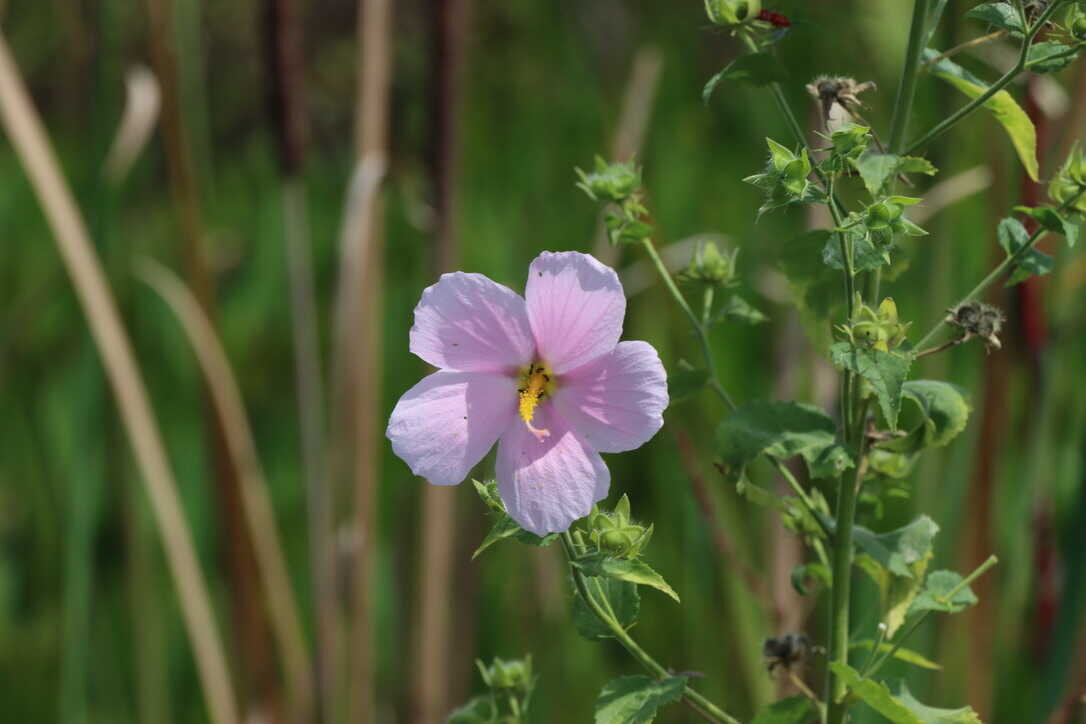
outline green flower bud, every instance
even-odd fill
[[[714,242],[708,241],[699,244],[690,262],[684,270],[679,273],[678,277],[680,281],[691,283],[699,283],[717,287],[726,287],[734,284],[736,277],[736,262],[738,254],[738,248],[729,253],[721,253]]]
[[[598,551],[619,558],[636,558],[651,538],[653,530],[653,525],[646,527],[632,521],[630,517],[630,506],[628,497],[624,495],[610,513],[594,508],[588,519],[588,536]]]
[[[581,181],[576,185],[587,193],[593,200],[620,203],[629,198],[639,191],[641,186],[641,170],[634,162],[609,164],[601,158],[596,157],[594,170],[588,174],[578,168],[576,171]]]
[[[884,351],[889,351],[898,347],[905,341],[908,328],[912,323],[902,324],[899,320],[896,304],[891,298],[885,298],[876,310],[864,303],[862,297],[857,293],[854,300],[854,311],[852,319],[849,324],[838,328],[854,343]]]
[[[1076,143],[1064,164],[1051,182],[1049,188],[1049,197],[1060,204],[1068,204],[1070,209],[1081,214],[1086,214],[1086,153],[1080,145]]]
[[[761,0],[704,0],[706,12],[711,22],[717,25],[727,26],[736,25],[754,18],[762,11]]]
[[[530,692],[534,684],[534,678],[532,673],[531,656],[527,655],[524,659],[507,661],[496,657],[490,667],[485,667],[481,660],[477,660],[476,664],[486,685],[493,690],[511,690],[526,694]]]

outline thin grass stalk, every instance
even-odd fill
[[[186,123],[182,95],[183,69],[178,61],[179,29],[190,36],[198,7],[179,7],[174,0],[146,0],[151,57],[161,88],[161,131],[170,191],[179,225],[186,280],[212,321],[217,318],[213,273],[208,254],[193,138]],[[218,418],[209,391],[204,388],[204,433],[209,453],[209,471],[214,482],[217,524],[224,562],[229,573],[227,580],[231,606],[230,629],[238,654],[239,687],[247,707],[251,701],[261,708],[273,693],[274,678],[269,647],[269,623],[262,606],[258,571],[252,542],[246,533],[240,484],[230,460],[223,421]],[[188,64],[199,64],[198,53],[185,56]]]
[[[414,645],[415,717],[416,721],[439,721],[450,709],[452,631],[450,623],[455,602],[452,594],[455,542],[457,525],[455,489],[427,485],[423,492],[420,565],[418,571],[418,603]],[[467,59],[467,39],[471,7],[471,0],[432,0],[432,17],[434,21],[434,46],[431,58],[432,110],[432,148],[430,161],[436,222],[432,254],[434,275],[453,270],[458,263],[460,244],[457,219],[461,162],[461,110],[464,98],[464,75]],[[470,652],[459,652],[464,661],[474,658]]]
[[[664,60],[659,49],[653,46],[645,46],[638,50],[626,85],[611,147],[611,161],[629,161],[641,150],[651,117]],[[610,244],[602,212],[597,225],[592,254],[604,264],[614,266],[618,257],[618,249]]]
[[[341,239],[340,280],[337,292],[336,331],[333,383],[337,398],[342,401],[337,417],[346,433],[339,439],[341,467],[351,486],[353,529],[359,542],[352,572],[349,661],[350,685],[346,702],[349,721],[373,721],[375,713],[375,649],[373,641],[374,571],[378,541],[376,503],[381,437],[380,417],[382,360],[381,333],[383,273],[382,207],[378,187],[384,175],[388,143],[392,57],[392,3],[388,0],[359,0],[358,9],[359,68],[355,134],[357,166],[351,186]],[[342,677],[334,671],[328,693],[328,706],[335,706]],[[329,666],[340,660],[329,653]]]
[[[264,4],[270,111],[276,129],[281,171],[281,194],[284,240],[286,244],[296,388],[303,466],[306,484],[309,554],[313,590],[319,601],[322,594],[327,594],[322,582],[331,579],[324,567],[332,561],[327,552],[333,550],[332,508],[325,456],[323,379],[319,343],[317,306],[308,227],[304,171],[306,151],[306,118],[304,96],[304,62],[300,24],[296,0],[269,0]],[[321,666],[316,666],[313,673],[318,691],[323,690]],[[319,696],[310,698],[311,706],[321,701]],[[323,639],[318,634],[318,650]]]
[[[177,494],[177,488],[138,365],[84,223],[60,170],[15,64],[5,37],[0,33],[0,118],[36,193],[95,340],[147,490],[179,598],[209,714],[213,724],[234,724],[239,721],[235,696],[207,588]]]
[[[145,259],[137,265],[137,274],[160,295],[178,318],[195,353],[219,416],[223,420],[228,448],[240,482],[245,515],[265,590],[266,603],[282,660],[294,721],[308,721],[313,699],[310,678],[311,665],[300,612],[291,582],[265,477],[239,387],[226,354],[211,322],[195,297],[173,273],[155,262]]]

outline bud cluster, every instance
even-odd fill
[[[485,666],[481,660],[476,660],[476,665],[486,685],[495,693],[505,693],[510,692],[525,698],[531,694],[535,681],[532,671],[531,655],[527,655],[524,659],[506,660],[495,658],[489,667]]]
[[[1061,204],[1066,204],[1070,210],[1076,213],[1086,215],[1086,152],[1080,144],[1076,143],[1064,164],[1052,180],[1049,187],[1049,196],[1055,201]]]
[[[678,279],[683,282],[707,285],[713,287],[726,287],[733,286],[736,282],[736,264],[739,250],[735,249],[730,252],[721,252],[713,241],[706,241],[698,244],[694,254],[686,268],[678,274]]]
[[[801,149],[798,154],[770,138],[766,138],[770,156],[765,172],[746,177],[742,180],[763,189],[767,192],[767,199],[759,210],[759,214],[794,203],[811,201],[824,199],[824,193],[808,179],[812,172],[812,165],[805,148]]]
[[[855,299],[853,316],[847,325],[841,325],[837,328],[854,344],[869,347],[886,352],[900,347],[905,340],[911,322],[900,323],[896,304],[892,298],[884,298],[876,310],[863,302],[858,292]]]
[[[648,217],[648,212],[641,200],[641,190],[642,180],[640,167],[634,161],[610,163],[596,156],[594,169],[590,174],[575,168],[580,180],[577,184],[592,200],[610,205],[604,219],[610,241],[613,245],[642,242],[651,236],[653,229],[644,219]]]
[[[646,527],[631,520],[630,515],[630,504],[627,496],[623,495],[611,513],[594,508],[587,520],[589,539],[599,552],[615,557],[631,559],[638,557],[651,538],[653,531],[652,524]]]

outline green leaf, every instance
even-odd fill
[[[912,380],[903,385],[903,398],[910,401],[912,405],[905,408],[902,427],[909,430],[907,437],[879,445],[883,449],[906,453],[915,453],[927,447],[940,447],[946,445],[965,429],[971,409],[962,389],[949,383],[932,380]]]
[[[637,584],[650,586],[666,594],[679,603],[679,597],[660,575],[644,562],[636,559],[619,559],[600,553],[595,553],[578,559],[573,563],[588,576],[613,578]]]
[[[853,539],[856,545],[894,575],[906,578],[915,578],[915,572],[911,566],[926,559],[932,552],[933,540],[940,527],[928,516],[922,515],[906,526],[881,534],[877,534],[861,526],[854,526]]]
[[[840,342],[830,346],[831,358],[834,364],[859,375],[871,385],[887,423],[895,431],[901,407],[902,391],[912,359],[892,352],[886,352],[873,348],[861,347],[848,342]]]
[[[895,174],[901,161],[899,155],[869,152],[856,159],[850,159],[852,164],[860,174],[865,186],[872,197],[879,197],[887,180]]]
[[[743,297],[732,294],[716,316],[717,320],[732,319],[754,325],[768,321],[768,317],[750,304]]]
[[[837,232],[832,235],[823,248],[823,262],[831,268],[844,271],[845,267],[841,250],[839,238],[839,233],[849,233],[853,246],[853,275],[877,269],[890,264],[889,247],[877,247],[872,241],[870,236],[861,232],[855,233],[851,230],[847,232]]]
[[[966,17],[977,19],[988,24],[1014,33],[1023,34],[1025,30],[1022,25],[1021,17],[1017,11],[1009,2],[989,2],[977,6],[971,9],[966,13]]]
[[[475,697],[462,706],[451,712],[446,720],[446,724],[495,724],[499,723],[498,710],[491,695]]]
[[[1033,276],[1038,276],[1050,273],[1055,264],[1052,257],[1035,249],[1030,249],[1020,258],[1005,285],[1008,287],[1013,286]]]
[[[1039,168],[1036,156],[1036,131],[1031,120],[1006,90],[1001,90],[983,103],[1004,128],[1009,136],[1022,164],[1032,180],[1038,181]],[[960,66],[948,59],[942,59],[931,68],[933,74],[949,83],[967,96],[974,99],[985,93],[989,86]],[[930,61],[939,56],[938,52],[929,48],[924,51],[924,61]]]
[[[898,173],[918,173],[932,176],[938,174],[938,169],[932,162],[925,158],[910,156],[905,156],[900,158],[897,170]]]
[[[831,572],[827,565],[817,562],[813,562],[795,566],[791,571],[790,578],[793,588],[802,596],[810,595],[811,591],[806,584],[806,579],[810,578],[828,588],[831,583]]]
[[[668,375],[668,390],[671,404],[694,395],[703,389],[709,380],[709,372],[705,369],[681,369]]]
[[[686,686],[687,677],[675,676],[660,680],[638,675],[622,677],[609,682],[604,686],[596,703],[594,724],[646,724],[653,721],[659,708],[681,699]]]
[[[497,485],[495,481],[480,482],[473,479],[474,485],[480,497],[487,506],[494,518],[491,528],[480,545],[471,556],[473,560],[485,550],[494,544],[502,540],[513,538],[521,542],[538,546],[547,546],[558,538],[558,534],[553,533],[540,537],[523,529],[508,515],[497,491]]]
[[[764,86],[774,82],[781,82],[787,80],[788,76],[784,68],[772,54],[767,52],[760,52],[740,56],[730,63],[707,82],[702,91],[702,101],[707,104],[716,88],[722,82],[728,80],[746,83],[756,86]]]
[[[763,452],[782,459],[800,455],[805,459],[812,477],[833,477],[854,464],[842,445],[837,444],[835,423],[825,412],[813,406],[794,402],[756,401],[742,406],[730,414],[718,427],[716,433],[717,449],[734,478],[740,477],[746,466]]]
[[[750,724],[805,724],[816,712],[813,702],[805,696],[794,696],[775,702],[764,709],[752,720]]]
[[[1028,243],[1030,235],[1023,225],[1016,219],[1007,217],[1001,220],[997,227],[997,238],[1000,245],[1009,256],[1015,253]]]
[[[905,681],[901,681],[898,689],[897,700],[910,711],[921,724],[982,724],[978,714],[970,707],[964,707],[957,709],[946,709],[930,707],[923,704],[916,700],[909,690]]]
[[[859,673],[846,664],[839,662],[832,662],[828,665],[838,677],[843,680],[852,693],[877,712],[896,724],[925,724],[909,708],[895,698],[884,683],[862,678]]]
[[[942,669],[939,664],[910,649],[898,647],[891,656],[901,661],[924,669],[935,670]],[[874,641],[870,640],[853,641],[850,645],[850,650],[863,650],[870,651],[874,646]],[[885,654],[894,649],[893,645],[884,641],[878,648],[880,654]]]
[[[640,596],[636,584],[618,579],[601,577],[589,579],[589,588],[592,595],[597,595],[597,586],[601,589],[618,621],[626,630],[636,622],[640,608]],[[589,640],[596,641],[612,638],[613,634],[610,628],[600,620],[575,589],[573,603],[572,616],[575,627],[582,636]]]
[[[1053,262],[1051,257],[1035,249],[1031,248],[1020,255],[1005,286],[1012,286],[1023,281],[1033,275],[1039,275],[1047,273],[1052,270]],[[1009,218],[1003,218],[997,228],[997,237],[1000,245],[1009,256],[1020,253],[1023,247],[1029,242],[1030,234],[1017,219]],[[1044,212],[1038,212],[1050,223],[1054,223]]]
[[[942,570],[929,574],[923,588],[910,607],[908,614],[912,615],[924,611],[936,611],[948,613],[956,613],[977,603],[978,599],[969,586],[964,587],[955,593],[953,597],[948,597],[951,591],[957,587],[964,580],[957,572]]]
[[[1026,67],[1031,71],[1040,74],[1058,71],[1072,63],[1075,59],[1077,54],[1072,47],[1059,42],[1048,41],[1032,44],[1029,49],[1026,63]]]
[[[1046,230],[1064,235],[1069,247],[1075,247],[1079,234],[1079,227],[1075,222],[1061,215],[1056,208],[1049,206],[1032,207],[1022,206],[1015,206],[1015,211],[1025,214],[1033,218]]]

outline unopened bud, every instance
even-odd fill
[[[700,283],[717,287],[726,287],[734,283],[736,276],[736,264],[738,253],[738,248],[729,253],[721,253],[716,244],[712,240],[698,244],[690,263],[677,275],[681,282]]]
[[[496,657],[490,667],[486,667],[480,659],[475,662],[486,685],[493,690],[512,690],[527,694],[534,684],[532,672],[531,656],[527,655],[524,659],[507,661]]]
[[[704,0],[706,12],[711,22],[717,25],[728,26],[734,25],[754,19],[761,11],[761,0]]]
[[[1055,201],[1061,204],[1067,204],[1070,209],[1081,214],[1086,214],[1086,153],[1080,144],[1076,142],[1065,162],[1051,182],[1049,188],[1049,196]]]
[[[577,186],[586,192],[593,200],[620,203],[638,192],[641,186],[641,170],[634,162],[609,164],[601,158],[596,157],[594,171],[588,173],[575,169],[580,180]]]
[[[629,499],[624,495],[619,501],[612,512],[601,511],[596,507],[588,517],[589,538],[600,552],[619,558],[636,558],[651,538],[653,530],[652,524],[646,527],[631,520]]]

